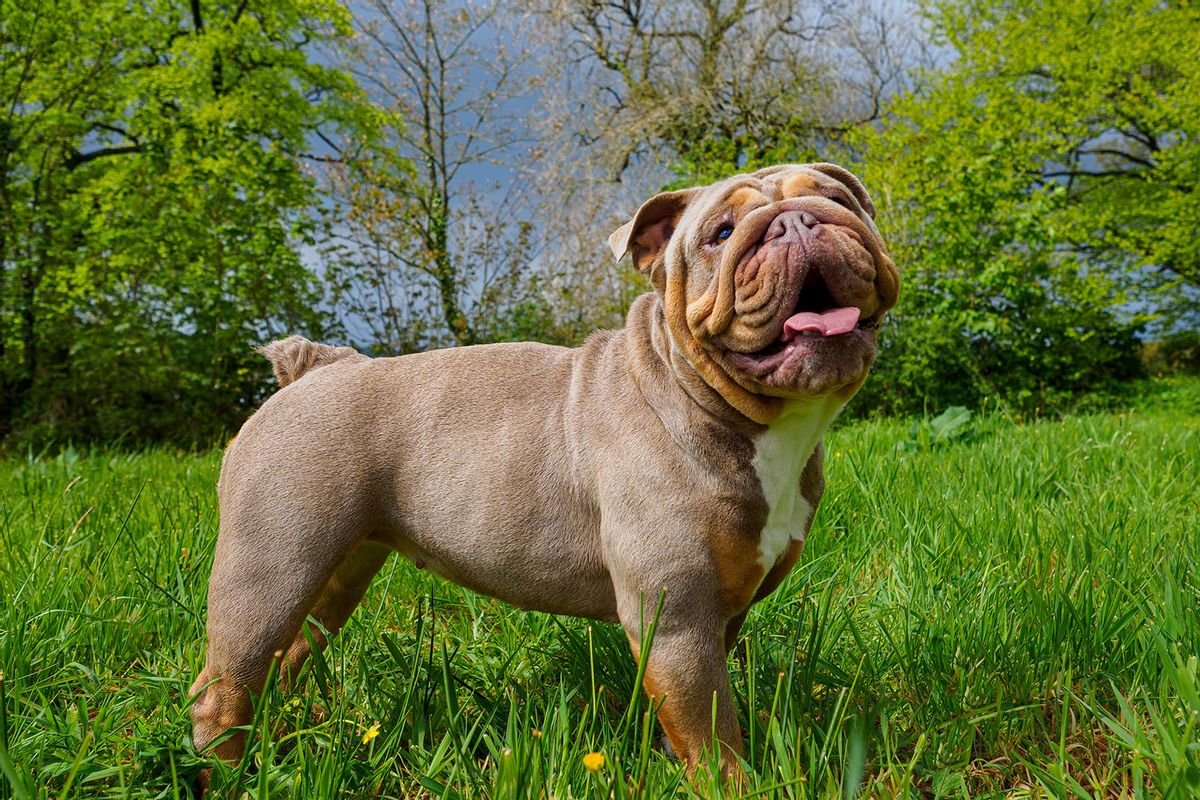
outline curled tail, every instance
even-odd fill
[[[270,361],[278,383],[281,388],[293,383],[312,370],[343,360],[363,361],[369,358],[350,347],[337,347],[330,345],[312,342],[302,337],[294,335],[284,339],[276,340],[255,349]]]

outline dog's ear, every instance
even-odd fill
[[[861,182],[853,173],[838,165],[830,163],[812,163],[805,166],[837,180],[847,187],[854,195],[858,202],[871,218],[876,218],[876,209],[867,191]]]
[[[610,235],[608,242],[616,259],[620,260],[627,253],[632,252],[635,267],[644,274],[650,274],[653,266],[663,253],[680,218],[689,203],[699,189],[692,188],[658,194],[643,203],[633,218]]]

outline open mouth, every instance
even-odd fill
[[[801,287],[796,304],[786,319],[777,339],[762,349],[750,355],[756,358],[768,359],[772,356],[795,349],[803,339],[817,340],[843,336],[856,330],[871,330],[877,327],[877,319],[861,319],[861,310],[855,306],[842,306],[837,303],[819,269],[810,268]]]

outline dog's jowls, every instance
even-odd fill
[[[874,226],[872,202],[856,177],[834,164],[786,165],[650,199],[609,240],[618,258],[629,252],[656,290],[635,300],[622,330],[596,333],[576,350],[528,343],[464,347],[378,360],[294,337],[265,347],[283,387],[247,422],[226,454],[219,483],[220,529],[209,589],[207,661],[193,688],[195,744],[203,748],[225,730],[251,721],[251,692],[260,692],[274,653],[284,652],[283,676],[293,675],[310,650],[300,624],[310,614],[332,633],[341,628],[393,550],[455,582],[525,608],[621,623],[635,655],[661,592],[666,596],[649,657],[644,687],[661,702],[660,721],[675,750],[694,772],[711,740],[713,697],[724,769],[733,773],[743,743],[730,695],[725,659],[751,604],[774,590],[795,563],[823,490],[821,438],[828,424],[861,384],[874,357],[877,326],[898,295],[898,275]],[[238,733],[212,748],[224,760],[239,758],[245,737]]]

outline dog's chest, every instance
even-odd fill
[[[837,406],[819,402],[786,412],[755,440],[756,453],[753,463],[768,509],[768,516],[760,537],[758,561],[766,574],[789,548],[793,540],[802,538],[814,510],[800,492],[800,477],[808,461],[837,410]]]

